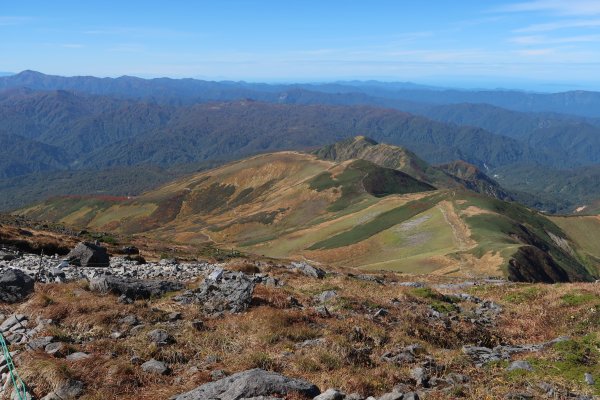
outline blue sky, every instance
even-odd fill
[[[109,76],[132,75],[147,77],[167,76],[276,82],[363,79],[393,80],[466,87],[565,88],[600,89],[600,0],[449,1],[323,0],[112,1],[29,1],[23,2],[3,2],[0,12],[0,71],[16,72],[31,69],[52,74]]]

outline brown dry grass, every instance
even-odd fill
[[[524,388],[522,381],[511,379],[500,364],[476,370],[459,350],[463,344],[495,345],[501,343],[521,344],[550,340],[562,335],[582,335],[599,330],[600,321],[587,311],[593,305],[600,304],[600,288],[592,284],[478,286],[472,289],[474,295],[499,302],[505,309],[495,326],[486,327],[471,323],[467,317],[448,322],[427,317],[433,300],[411,288],[363,281],[340,274],[317,280],[274,266],[260,268],[287,282],[284,287],[257,286],[251,308],[245,313],[214,318],[203,317],[196,306],[175,304],[168,297],[126,305],[117,303],[115,296],[90,293],[84,283],[38,285],[34,297],[17,307],[4,307],[3,311],[20,311],[34,317],[52,318],[57,324],[43,334],[51,334],[68,343],[70,351],[84,351],[93,355],[92,359],[76,363],[50,357],[42,352],[27,352],[19,361],[19,369],[26,381],[40,397],[68,378],[85,381],[88,399],[163,399],[188,390],[210,380],[210,370],[221,369],[231,373],[258,367],[309,380],[323,389],[334,387],[367,395],[381,395],[399,383],[412,384],[409,365],[398,366],[383,362],[379,359],[386,352],[415,343],[421,344],[440,366],[439,377],[450,371],[469,375],[472,380],[461,396],[467,399],[493,399]],[[144,373],[129,361],[132,356],[162,360],[172,368],[172,375],[158,377]],[[166,329],[176,340],[176,344],[164,346],[149,345],[146,333],[155,328]],[[338,296],[326,305],[333,316],[328,318],[319,315],[313,308],[317,303],[315,297],[324,290],[335,290]],[[145,326],[134,333],[119,324],[119,318],[134,313]],[[411,279],[440,283],[457,282],[454,278],[435,276],[412,276]],[[322,345],[297,348],[297,343],[316,338],[325,339]],[[181,321],[167,322],[167,314],[172,311],[182,312]],[[231,264],[232,269],[247,270],[249,263],[238,260]],[[199,332],[192,327],[191,320],[204,320],[205,329]],[[387,308],[389,316],[374,319],[373,313],[380,308]],[[427,395],[429,399],[457,398],[440,392]],[[567,387],[576,383],[549,377],[550,381]],[[290,297],[296,298],[305,308],[290,308]],[[126,332],[123,339],[112,339],[109,335],[115,331]],[[474,305],[462,301],[461,306],[468,312]],[[398,280],[400,276],[388,273],[389,282]],[[564,302],[575,293],[576,304]]]

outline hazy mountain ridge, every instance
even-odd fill
[[[419,85],[382,83],[378,82],[342,82],[335,84],[267,84],[223,81],[219,82],[190,79],[174,79],[166,78],[144,79],[127,76],[116,78],[99,78],[88,76],[65,77],[48,75],[33,71],[24,71],[18,74],[0,78],[0,89],[24,87],[40,90],[70,90],[96,94],[117,96],[175,103],[206,101],[222,101],[249,98],[265,101],[276,101],[289,90],[304,90],[318,93],[350,95],[361,94],[368,96],[363,104],[394,106],[390,104],[383,104],[385,100],[393,100],[434,104],[483,103],[518,111],[529,112],[553,112],[599,118],[600,93],[588,91],[573,91],[558,93],[540,93],[511,90],[461,90],[425,87]],[[343,96],[337,99],[342,101]]]

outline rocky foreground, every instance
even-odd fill
[[[6,339],[31,399],[95,399],[252,400],[297,399],[340,400],[476,399],[593,398],[599,393],[600,362],[600,288],[595,284],[534,285],[482,279],[468,281],[437,277],[405,277],[394,274],[363,274],[341,270],[326,272],[307,263],[279,264],[238,260],[222,263],[168,261],[146,262],[131,248],[130,256],[110,257],[102,247],[89,243],[76,246],[66,257],[21,254],[5,249],[0,252],[0,331]],[[1,396],[18,399],[10,386],[6,360],[0,357]]]

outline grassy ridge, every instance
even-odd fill
[[[440,201],[445,195],[445,193],[439,194],[439,193],[420,200],[410,202],[407,204],[391,210],[379,215],[372,220],[364,224],[358,225],[348,231],[339,234],[326,240],[316,243],[309,248],[309,250],[330,249],[351,245],[366,239],[393,226],[403,222],[424,211],[432,207]]]

